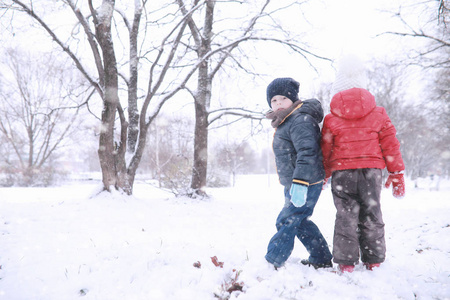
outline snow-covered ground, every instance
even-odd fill
[[[354,273],[341,275],[327,270],[317,270],[301,265],[300,260],[308,255],[299,241],[286,265],[277,271],[266,263],[264,257],[268,241],[275,231],[275,219],[284,202],[281,188],[273,177],[269,188],[267,176],[245,176],[239,178],[236,188],[208,189],[213,198],[207,201],[176,198],[143,182],[136,182],[134,196],[130,197],[119,194],[96,194],[98,183],[79,183],[50,188],[0,188],[0,299],[15,300],[37,300],[96,299],[100,300],[219,299],[263,300],[286,299],[450,299],[450,181],[440,181],[439,191],[430,190],[431,182],[425,183],[419,189],[408,181],[406,198],[400,200],[392,197],[390,190],[383,190],[382,203],[386,226],[387,260],[378,270],[368,271],[359,266]],[[329,187],[322,194],[313,217],[331,246],[335,211]],[[244,287],[242,292],[235,291],[230,294],[224,291],[238,276],[236,282]],[[211,260],[215,255],[224,268],[215,266]]]

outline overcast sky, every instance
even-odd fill
[[[403,27],[398,18],[394,17],[394,13],[398,12],[400,6],[412,1],[390,0],[364,1],[357,0],[321,0],[311,1],[302,7],[306,12],[305,16],[311,26],[308,30],[307,41],[315,52],[334,60],[347,53],[354,53],[361,57],[364,61],[392,59],[405,54],[407,48],[404,43],[399,43],[400,38],[392,35],[379,35],[387,31],[402,31]],[[292,56],[278,57],[271,52],[272,48],[265,49],[271,58],[270,67],[275,77],[281,77],[285,75],[297,78],[303,83],[301,94],[305,97],[309,97],[314,91],[314,85],[318,85],[322,81],[334,81],[334,72],[329,63],[318,63],[319,70],[317,74],[305,64],[300,62],[300,58]],[[298,22],[298,32],[305,28]],[[292,28],[295,28],[296,18],[292,18],[293,22]]]

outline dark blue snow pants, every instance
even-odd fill
[[[277,267],[283,266],[285,262],[291,254],[294,248],[295,236],[299,239],[305,247],[310,255],[309,260],[313,264],[329,263],[332,257],[325,239],[322,235],[319,229],[309,218],[312,214],[319,197],[322,190],[322,184],[317,184],[308,187],[307,200],[304,206],[300,207],[295,207],[290,201],[289,188],[285,188],[285,197],[286,201],[285,205],[277,217],[276,224],[277,232],[270,240],[267,253],[265,257],[267,261]]]

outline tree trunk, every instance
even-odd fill
[[[206,195],[203,189],[206,185],[208,153],[208,111],[210,106],[212,82],[212,78],[209,73],[209,59],[205,59],[198,68],[198,85],[197,92],[195,96],[195,114],[196,120],[195,125],[194,148],[194,159],[191,186],[195,194]],[[208,1],[206,5],[206,10],[203,34],[200,38],[200,45],[197,45],[197,51],[199,59],[203,59],[207,53],[211,50],[211,41],[214,9],[215,1]]]
[[[101,121],[102,127],[100,131],[98,154],[102,171],[102,180],[105,190],[110,191],[112,186],[118,189],[118,183],[122,181],[117,178],[118,171],[116,164],[116,156],[118,152],[118,147],[114,142],[114,123],[119,102],[118,91],[118,75],[114,48],[112,40],[111,27],[112,14],[114,7],[114,1],[104,1],[102,6],[107,6],[111,9],[101,9],[105,12],[109,11],[109,15],[103,14],[100,18],[95,17],[94,19],[96,34],[101,47],[103,56],[104,78],[103,111],[102,110]]]
[[[139,6],[135,7],[135,12],[132,27],[129,29],[130,52],[129,56],[130,60],[130,78],[128,84],[128,114],[129,118],[128,137],[128,150],[131,154],[135,151],[139,133],[139,115],[137,98],[138,86],[138,66],[139,62],[138,51],[138,40],[139,26],[142,14],[142,8]]]
[[[206,185],[207,170],[208,148],[208,124],[207,120],[208,116],[205,105],[200,101],[204,101],[206,94],[211,94],[203,90],[203,96],[198,96],[195,102],[195,109],[196,119],[195,126],[194,149],[194,159],[191,186],[195,193],[201,195],[205,194],[203,189]]]

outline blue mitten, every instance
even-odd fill
[[[292,204],[296,207],[301,207],[306,203],[308,187],[304,185],[293,183],[292,183],[290,191],[291,199]]]

